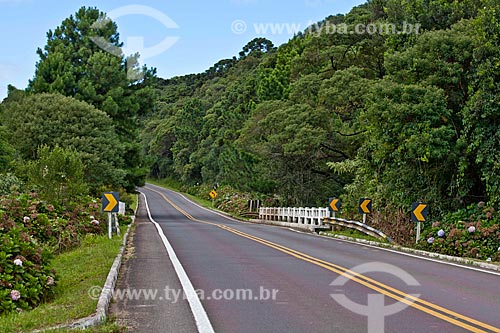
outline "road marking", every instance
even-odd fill
[[[232,233],[259,243],[294,257],[300,260],[308,262],[338,274],[343,275],[347,278],[371,289],[426,313],[472,332],[489,332],[482,329],[486,329],[492,332],[500,333],[500,328],[495,327],[445,308],[408,294],[365,276],[352,271],[346,268],[320,259],[267,240],[254,236],[222,224],[197,219],[173,203],[165,194],[150,188],[148,189],[158,194],[178,211],[189,219],[193,221],[218,227]]]
[[[388,248],[376,246],[374,245],[362,243],[345,239],[335,238],[330,237],[321,235],[316,235],[319,237],[331,240],[335,240],[337,241],[344,242],[355,245],[368,247],[397,254],[414,258],[433,262],[441,264],[448,265],[456,267],[470,270],[494,275],[500,276],[500,272],[497,272],[479,268],[470,266],[466,266],[462,264],[458,263],[451,262],[415,254],[400,251]]]
[[[159,224],[152,218],[147,199],[145,194],[141,192],[144,198],[149,219],[154,224],[170,258],[172,264],[180,281],[195,320],[199,333],[213,333],[215,332],[204,308],[188,276],[178,258],[173,248],[164,233]]]
[[[463,264],[447,261],[410,253],[400,251],[384,247],[377,246],[369,244],[361,243],[345,239],[335,238],[321,235],[317,235],[302,231],[287,227],[273,225],[259,224],[260,225],[264,225],[268,227],[272,227],[286,229],[296,233],[314,237],[318,237],[334,241],[345,242],[357,246],[364,246],[400,255],[442,264],[484,273],[500,276],[500,272],[493,271],[471,266],[467,266]],[[244,224],[249,224],[256,225],[250,222],[240,221],[231,217],[212,210],[209,211],[227,219]],[[175,192],[181,197],[186,200],[189,204],[192,204],[202,209],[206,210],[208,209],[189,199],[182,194]],[[153,184],[148,184],[148,186],[154,186],[160,189],[165,190],[161,187]],[[154,190],[150,188],[152,191],[159,192]]]

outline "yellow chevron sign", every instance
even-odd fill
[[[330,200],[329,207],[332,211],[337,212],[340,210],[340,205],[341,203],[339,198],[330,198]]]
[[[414,204],[413,202],[411,216],[413,222],[425,222],[427,218],[428,212],[428,205],[425,203],[419,202],[415,202]]]
[[[366,198],[361,198],[359,202],[359,206],[358,207],[359,213],[364,214],[370,214],[372,211],[372,199]]]
[[[217,192],[214,190],[213,190],[209,192],[209,195],[211,199],[213,199],[217,196]]]
[[[119,201],[119,194],[116,192],[105,192],[107,193],[103,193],[102,200],[102,211],[105,212],[117,212],[119,211],[119,207],[118,203]]]

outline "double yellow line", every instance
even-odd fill
[[[407,305],[472,332],[493,332],[500,333],[500,328],[495,327],[474,319],[442,307],[379,282],[368,277],[343,267],[320,259],[267,240],[251,235],[225,225],[198,219],[194,217],[176,205],[166,196],[161,192],[148,187],[146,188],[158,194],[167,202],[178,211],[190,220],[201,223],[215,226],[242,237],[246,238],[294,257],[300,260],[308,262],[340,275],[382,294]]]

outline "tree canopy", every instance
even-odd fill
[[[496,203],[500,200],[498,172],[500,151],[498,124],[497,59],[500,55],[498,19],[499,5],[493,0],[432,0],[428,1],[370,0],[344,15],[329,16],[277,48],[261,37],[246,44],[238,56],[219,64],[205,73],[160,81],[156,86],[158,97],[155,111],[145,119],[142,139],[153,165],[151,175],[162,177],[168,175],[188,183],[227,183],[240,188],[279,196],[285,205],[323,205],[329,196],[346,195],[353,199],[371,195],[383,206],[407,209],[411,201],[422,200],[434,205],[436,213],[443,213],[480,200]],[[389,25],[397,30],[384,33],[349,33],[359,24]],[[327,31],[328,24],[345,25],[347,33]],[[418,24],[420,29],[411,33],[397,33],[410,24]]]
[[[28,91],[32,93],[59,93],[88,103],[110,116],[122,146],[119,151],[124,162],[123,169],[126,173],[124,186],[130,190],[143,183],[147,171],[138,141],[138,117],[151,111],[154,92],[148,87],[155,76],[155,69],[140,68],[138,64],[139,54],[124,56],[119,49],[122,45],[120,41],[116,23],[106,18],[106,14],[95,8],[83,7],[66,19],[57,27],[47,33],[47,43],[44,48],[37,51],[40,58],[36,65],[35,77],[29,82]],[[96,43],[96,38],[103,42]]]
[[[35,160],[39,158],[38,153],[41,146],[65,148],[75,150],[83,163],[85,180],[94,189],[104,186],[119,187],[125,183],[125,176],[122,146],[119,140],[119,136],[115,133],[112,120],[106,113],[97,109],[88,103],[58,94],[51,94],[44,93],[29,95],[12,100],[8,98],[2,105],[1,112],[1,120],[9,134],[9,141],[19,154],[21,161]]]

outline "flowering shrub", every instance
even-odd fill
[[[249,211],[248,204],[248,200],[251,200],[252,198],[251,194],[239,191],[235,189],[230,186],[221,186],[218,190],[218,195],[215,200],[215,204],[218,209],[235,214],[240,215],[244,213]]]
[[[48,262],[51,256],[47,248],[42,247],[29,233],[25,227],[21,226],[17,226],[7,230],[3,229],[0,233],[0,313],[12,311],[18,309],[27,309],[35,306],[50,297],[53,292],[53,286],[55,282],[55,273],[49,269]],[[51,284],[47,282],[53,281]]]
[[[491,261],[496,261],[500,262],[500,215],[492,208],[484,207],[482,203],[478,205],[472,205],[465,209],[448,215],[441,221],[436,221],[429,225],[424,226],[421,239],[417,248],[449,255],[467,257]]]
[[[100,216],[100,205],[89,197],[80,197],[77,202],[71,202],[64,206],[56,207],[44,201],[40,200],[35,193],[0,197],[0,314],[11,311],[32,308],[51,297],[57,282],[57,277],[54,271],[50,270],[49,261],[53,254],[67,250],[77,246],[84,235],[89,233],[102,234],[104,228],[98,223],[92,223],[91,213],[94,221],[103,220]]]

